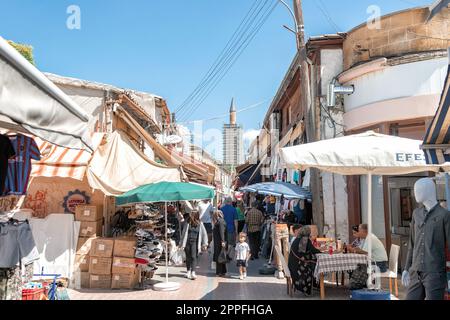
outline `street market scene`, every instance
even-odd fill
[[[343,1],[313,0],[150,1],[132,0],[125,11],[119,1],[41,1],[27,1],[5,2],[0,13],[0,300],[222,300],[226,301],[317,300],[450,300],[450,0]]]

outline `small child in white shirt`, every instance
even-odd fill
[[[250,253],[250,248],[246,241],[247,237],[246,233],[241,232],[239,235],[239,241],[236,245],[235,250],[236,255],[237,267],[239,267],[240,275],[240,280],[246,279],[247,275],[247,264],[251,254]]]

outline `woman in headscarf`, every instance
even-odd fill
[[[227,234],[226,223],[224,219],[222,211],[217,210],[212,214],[213,234],[213,243],[214,245],[213,260],[216,264],[216,276],[222,277],[226,276],[227,270],[226,263],[219,263],[218,258],[220,254],[223,249],[227,250]]]
[[[315,248],[310,240],[311,230],[310,226],[305,226],[300,229],[299,234],[292,244],[288,261],[288,265],[293,282],[297,290],[298,290],[307,296],[311,295],[314,281],[314,272],[316,264],[316,254],[321,253],[321,251]]]

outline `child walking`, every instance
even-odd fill
[[[240,280],[246,279],[247,275],[247,264],[250,257],[250,248],[247,242],[246,243],[247,237],[246,233],[241,232],[239,235],[239,241],[236,245],[235,249],[236,255],[237,267],[239,267],[240,275]]]

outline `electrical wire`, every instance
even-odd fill
[[[261,22],[265,22],[270,14],[278,3],[276,0],[272,8],[266,6],[272,2],[269,0],[265,0],[263,4],[254,8],[251,8],[251,13],[246,17],[251,16],[243,25],[238,36],[234,38],[233,44],[228,48],[220,61],[212,70],[207,80],[202,83],[197,91],[194,95],[188,102],[184,104],[184,108],[188,103],[188,108],[184,109],[180,117],[182,119],[191,115],[195,111],[218,84],[221,81],[231,68],[262,26]]]
[[[197,120],[182,122],[176,122],[179,124],[190,124],[198,122],[203,122],[208,121],[221,119],[226,117],[229,116],[229,112],[225,114],[205,119]],[[255,104],[249,106],[240,110],[236,111],[236,113],[241,113],[250,110],[254,109],[262,105],[266,102],[272,99],[273,98],[269,99],[266,99],[262,101]]]
[[[180,115],[181,120],[185,116],[189,116],[194,110],[197,103],[202,100],[204,96],[209,94],[212,90],[208,90],[214,85],[217,80],[216,76],[219,75],[220,80],[224,77],[220,77],[220,73],[226,68],[225,75],[228,71],[230,69],[226,67],[230,65],[229,64],[231,59],[236,56],[236,54],[242,45],[242,43],[236,51],[236,47],[241,41],[243,36],[247,33],[248,29],[252,26],[255,20],[256,20],[263,9],[270,0],[266,0],[253,17],[243,25],[245,29],[241,34],[236,40],[232,47],[229,48],[226,53],[221,62],[216,67],[209,80],[201,86],[201,90],[205,89],[207,91],[202,91],[195,96],[191,101],[189,101],[190,106],[184,111],[184,114]],[[256,6],[255,10],[259,8]]]
[[[266,10],[264,15],[260,18],[258,22],[244,40],[237,49],[237,51],[226,60],[224,65],[225,71],[217,78],[211,84],[202,95],[192,102],[192,106],[189,110],[187,114],[188,119],[202,104],[211,93],[217,86],[235,64],[239,58],[255,37],[259,31],[275,9],[278,3],[279,2],[275,1],[274,5]]]
[[[232,36],[228,41],[226,45],[221,52],[200,82],[194,90],[183,102],[175,111],[177,113],[181,111],[189,100],[197,93],[203,83],[209,78],[211,74],[217,67],[219,63],[223,58],[225,54],[230,49],[233,42],[240,31],[248,22],[249,16],[253,15],[258,6],[254,6],[258,4],[258,0],[255,0],[253,4],[235,31]]]

